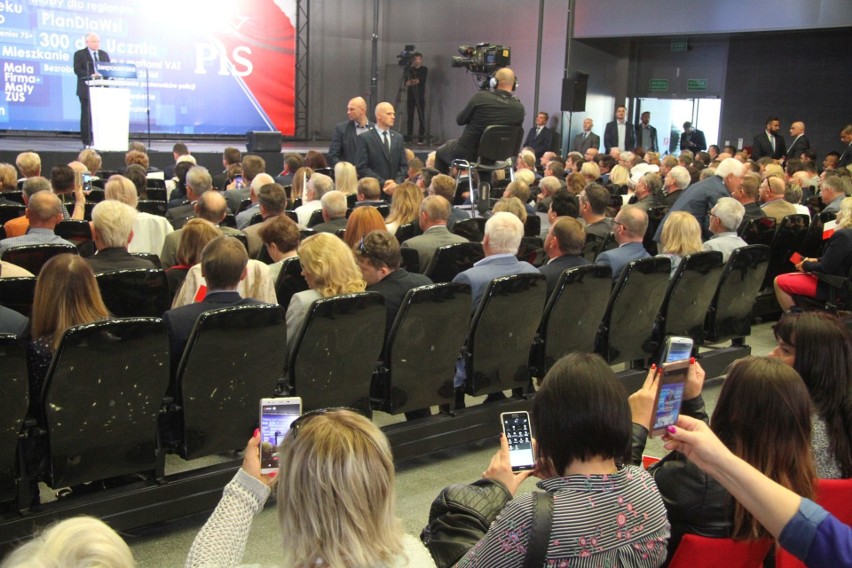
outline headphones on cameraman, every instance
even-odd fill
[[[498,83],[495,76],[489,77],[488,83],[489,89],[493,91],[497,88]],[[515,76],[511,91],[515,92],[518,86],[517,77]]]

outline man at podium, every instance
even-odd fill
[[[76,92],[81,104],[80,132],[82,141],[85,147],[92,146],[91,111],[90,107],[89,88],[85,81],[100,76],[97,69],[100,62],[110,62],[109,56],[106,52],[100,49],[100,37],[95,32],[90,32],[85,36],[86,47],[74,53],[74,71],[78,79]]]

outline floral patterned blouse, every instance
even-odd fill
[[[665,508],[653,479],[641,467],[624,466],[613,475],[574,475],[540,481],[537,486],[553,494],[554,510],[546,566],[556,568],[633,566],[638,567],[657,567],[665,560],[669,529]],[[528,493],[510,501],[491,526],[486,536],[459,561],[458,567],[521,567],[524,563],[533,513],[533,497]]]

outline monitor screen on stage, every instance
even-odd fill
[[[112,62],[136,65],[137,79],[121,79],[131,90],[130,133],[146,133],[149,109],[152,132],[194,135],[244,134],[252,130],[277,130],[286,135],[295,133],[295,78],[296,0],[4,0],[0,5],[0,64],[3,68],[4,97],[0,105],[0,130],[33,131],[80,131],[80,108],[74,64],[74,52],[86,48],[86,35],[94,31],[100,38],[100,47]]]

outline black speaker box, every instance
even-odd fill
[[[246,135],[246,144],[248,152],[281,152],[282,136],[280,132],[276,131],[271,132],[263,131],[249,131]]]
[[[575,78],[564,78],[562,87],[561,110],[568,112],[580,112],[585,110],[586,98],[589,74],[578,72]]]

